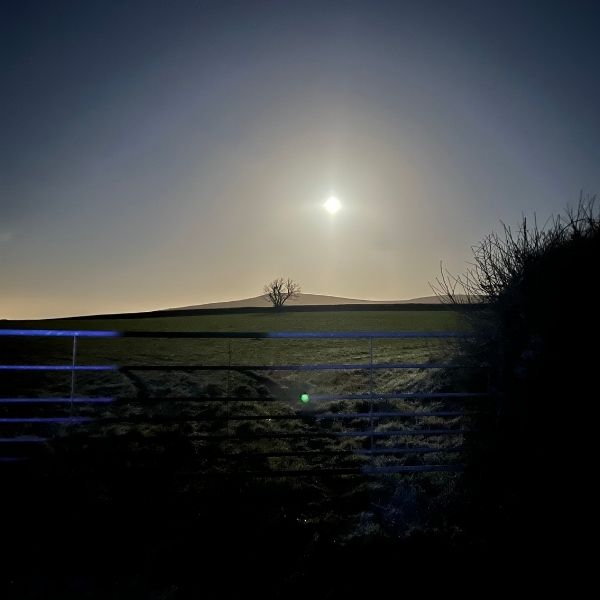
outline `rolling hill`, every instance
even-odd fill
[[[329,306],[333,305],[350,304],[364,305],[369,304],[440,304],[442,300],[437,296],[430,296],[404,300],[385,300],[381,301],[338,297],[326,295],[303,293],[297,298],[286,303],[286,306],[298,306],[321,305]],[[234,308],[257,307],[268,307],[269,303],[261,296],[257,296],[249,298],[231,301],[208,303],[204,304],[170,308],[169,310],[185,310],[208,309]]]

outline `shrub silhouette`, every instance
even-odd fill
[[[501,234],[492,233],[473,249],[474,264],[466,274],[456,276],[443,271],[433,287],[438,294],[455,304],[476,300],[482,302],[482,309],[465,313],[478,337],[464,346],[464,359],[472,364],[487,365],[491,374],[491,385],[497,392],[497,416],[494,430],[474,454],[470,480],[474,503],[483,508],[477,527],[495,531],[506,543],[519,537],[524,553],[531,549],[560,554],[585,528],[592,516],[591,492],[592,439],[588,427],[594,423],[592,401],[597,394],[598,338],[600,331],[595,288],[600,270],[600,216],[593,197],[581,196],[578,205],[541,227],[524,219],[516,233],[506,226]]]

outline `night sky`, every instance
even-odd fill
[[[156,309],[257,296],[266,282],[280,275],[294,277],[306,292],[372,299],[399,299],[428,295],[442,259],[453,271],[463,270],[472,245],[501,223],[516,224],[524,212],[543,221],[585,193],[600,191],[600,2],[557,2],[247,1],[241,2],[186,0],[101,1],[1,0],[0,21],[2,90],[0,96],[0,318],[22,318]],[[332,217],[321,206],[333,193],[344,207]]]

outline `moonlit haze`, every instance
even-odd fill
[[[300,282],[303,292],[379,300],[396,300],[428,295],[442,260],[453,271],[461,271],[470,257],[470,247],[502,221],[510,224],[535,211],[541,222],[586,192],[600,190],[600,145],[598,4],[586,3],[339,1],[259,1],[173,0],[61,2],[9,0],[0,9],[2,92],[0,99],[0,318],[23,318],[150,310],[259,296],[265,283],[280,275]]]

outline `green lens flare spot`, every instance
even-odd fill
[[[306,403],[310,402],[310,398],[309,394],[305,393],[302,393],[300,397],[301,402]]]

